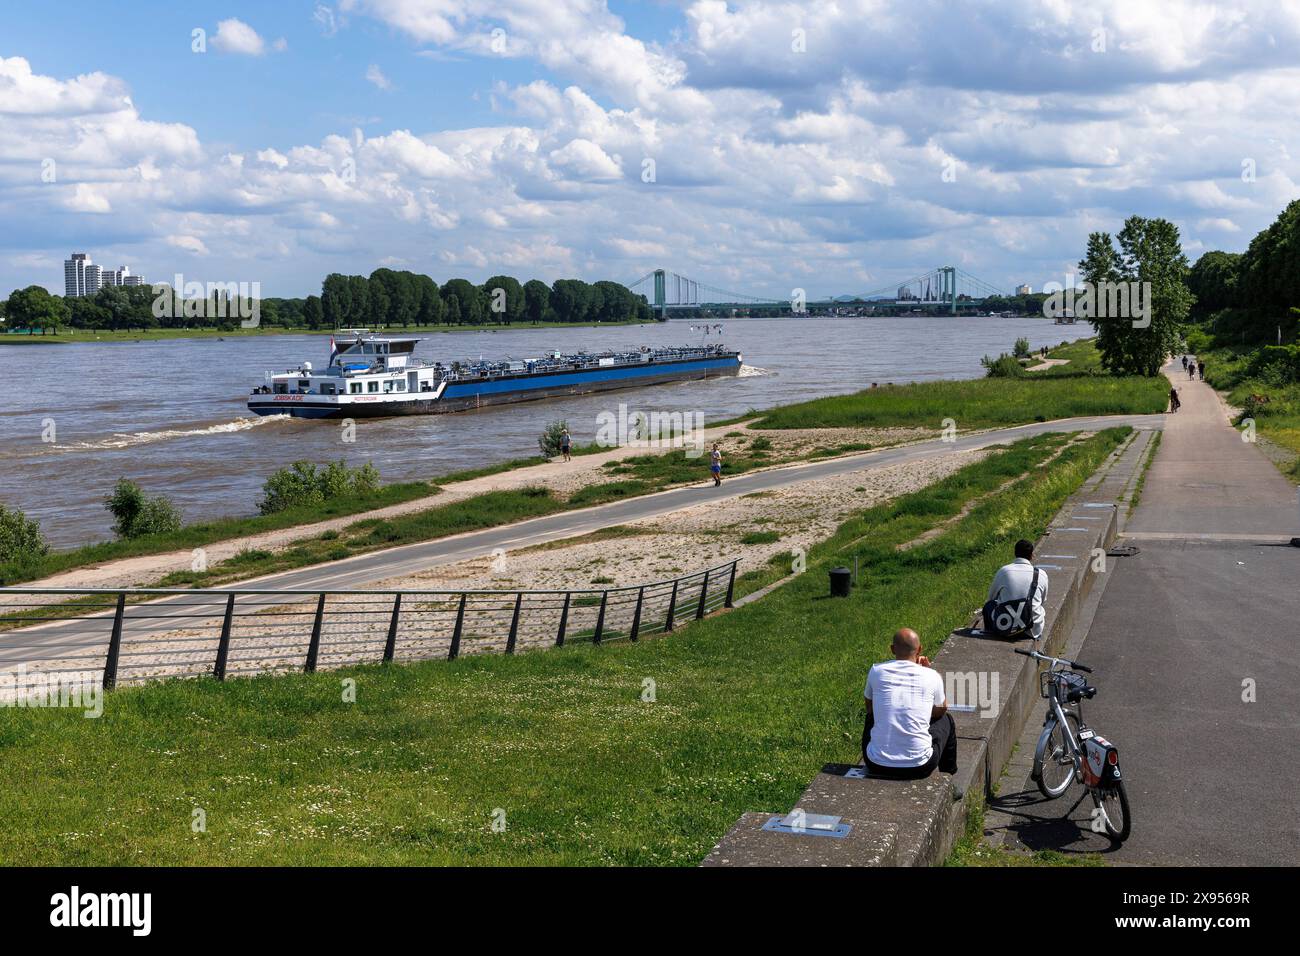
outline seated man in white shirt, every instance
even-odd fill
[[[1042,638],[1045,620],[1044,604],[1048,591],[1048,575],[1033,565],[1033,544],[1021,538],[1014,546],[1015,559],[1012,563],[1002,566],[996,573],[989,589],[984,624],[985,632],[1008,637],[1023,636],[1026,632],[1036,641]],[[1022,608],[1018,628],[1013,620],[1011,632],[1002,631],[990,617],[990,609],[995,606],[1024,600],[1029,606]]]
[[[895,660],[873,665],[869,672],[865,688],[866,714],[862,745],[866,768],[871,775],[896,779],[919,779],[927,777],[936,769],[948,773],[956,773],[956,734],[953,719],[948,712],[943,680],[921,653],[921,642],[915,631],[904,628],[895,633],[891,647]]]

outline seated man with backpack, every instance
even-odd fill
[[[921,642],[915,631],[904,628],[895,633],[891,646],[894,660],[874,665],[870,668],[864,692],[866,711],[862,747],[866,769],[871,776],[905,780],[920,779],[930,776],[936,768],[944,773],[956,773],[956,727],[948,711],[943,679],[921,653]]]
[[[1033,544],[1021,538],[1014,546],[1015,560],[999,569],[994,576],[983,611],[984,633],[1001,638],[1017,638],[1029,635],[1036,641],[1042,638],[1045,620],[1044,604],[1048,591],[1048,579],[1046,573],[1033,565]]]

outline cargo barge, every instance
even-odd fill
[[[247,408],[259,415],[289,415],[308,418],[358,418],[451,412],[488,406],[739,373],[742,355],[719,344],[670,348],[643,347],[637,351],[564,354],[553,352],[538,358],[492,362],[423,363],[412,358],[418,338],[373,336],[365,330],[352,330],[332,341],[328,366],[317,371],[309,362],[280,374],[268,373],[266,382],[250,393]]]

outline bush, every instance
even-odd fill
[[[567,430],[567,420],[560,420],[549,424],[537,440],[542,454],[548,458],[555,457],[561,453],[561,437],[563,432]]]
[[[1018,358],[1028,358],[1030,355],[1030,344],[1027,338],[1021,337],[1016,339],[1013,348],[1013,357]]]
[[[988,377],[1003,378],[1019,378],[1025,375],[1024,368],[1018,360],[1004,353],[996,359],[990,359],[987,355],[981,359],[981,363],[987,370]]]
[[[1202,329],[1193,327],[1186,335],[1186,348],[1189,353],[1198,355],[1209,351],[1213,346],[1212,336]]]
[[[123,477],[117,482],[112,493],[105,499],[105,506],[115,518],[114,531],[120,538],[131,539],[148,535],[175,532],[181,528],[181,516],[174,504],[164,496],[146,496],[138,484]]]
[[[1247,368],[1248,377],[1263,379],[1267,383],[1273,385],[1283,385],[1300,381],[1300,344],[1286,346],[1265,346],[1253,355]]]
[[[32,558],[41,557],[48,553],[48,547],[40,531],[38,522],[33,519],[28,519],[23,511],[16,509],[10,510],[0,503],[0,563],[19,562]]]
[[[356,469],[349,469],[344,461],[333,462],[321,468],[306,460],[299,460],[273,473],[264,483],[263,498],[258,505],[261,514],[271,514],[291,508],[320,506],[329,500],[348,497],[363,497],[377,493],[379,486],[379,473],[370,462]]]

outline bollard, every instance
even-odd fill
[[[849,597],[851,585],[851,571],[845,567],[837,567],[831,569],[829,573],[830,581],[830,596],[835,597]]]

